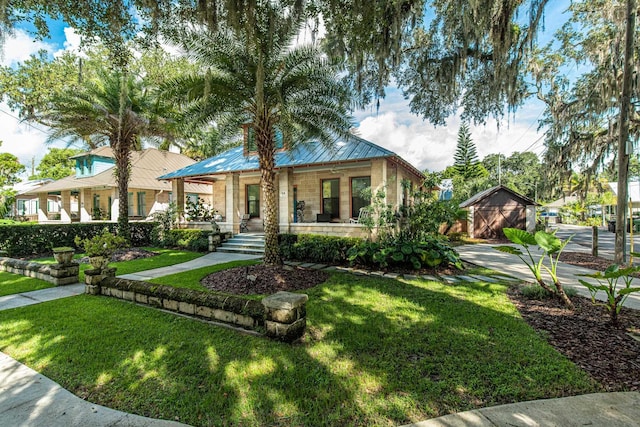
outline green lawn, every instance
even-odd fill
[[[89,401],[137,414],[180,421],[197,426],[239,425],[248,426],[283,425],[290,426],[397,425],[473,408],[510,402],[599,391],[588,375],[559,354],[522,320],[505,293],[505,286],[479,282],[452,286],[430,281],[402,281],[333,273],[327,283],[308,290],[308,331],[302,343],[291,345],[251,336],[114,299],[86,295],[0,312],[0,349]]]
[[[147,247],[142,249],[144,249],[158,253],[158,255],[152,257],[119,262],[111,262],[108,266],[117,268],[116,274],[119,275],[129,274],[152,269],[173,265],[189,261],[200,257],[204,255],[203,253],[183,250],[179,250],[151,247]],[[56,262],[52,257],[34,259],[34,261],[46,264],[51,264]],[[89,264],[80,264],[80,282],[84,282],[84,270],[91,268]],[[74,255],[74,259],[79,259],[85,256],[82,253]]]
[[[192,270],[161,277],[149,280],[149,282],[164,285],[182,288],[194,289],[201,291],[211,291],[200,284],[200,280],[209,274],[226,269],[243,266],[259,264],[260,260],[243,260],[241,261],[235,261],[227,263],[208,266]]]
[[[53,287],[54,285],[45,281],[20,275],[4,272],[0,272],[0,296],[4,296],[14,294],[43,289]]]

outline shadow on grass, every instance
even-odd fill
[[[594,387],[584,374],[549,347],[515,315],[500,289],[451,289],[433,282],[404,282],[336,274],[325,284],[309,290],[308,334],[300,344],[289,345],[250,336],[108,298],[81,296],[0,313],[0,348],[85,399],[117,409],[157,418],[176,419],[194,425],[384,425],[405,423],[488,404],[593,391]]]

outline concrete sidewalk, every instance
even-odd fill
[[[594,426],[611,427],[628,427],[640,425],[640,392],[617,392],[615,393],[600,393],[562,398],[522,402],[479,409],[445,416],[428,420],[405,426],[405,427],[526,427],[540,426],[549,427],[553,426],[562,427]]]
[[[69,392],[53,381],[0,352],[0,425],[15,427],[112,427],[116,426],[129,427],[178,427],[187,425],[176,422],[153,419],[121,412],[85,401]]]
[[[525,281],[534,282],[533,274],[518,256],[498,251],[492,247],[499,245],[476,244],[474,245],[463,245],[455,248],[461,258],[465,261],[503,273]],[[578,294],[590,298],[588,289],[578,282],[579,277],[587,282],[596,284],[595,279],[576,276],[580,274],[592,274],[596,271],[560,262],[557,269],[558,278],[565,288],[575,289]],[[629,294],[624,306],[640,310],[640,293]],[[604,291],[597,294],[597,299],[604,301],[606,297]],[[640,288],[640,279],[633,279],[632,286]],[[545,271],[542,277],[550,280],[550,276]],[[621,278],[618,285],[619,290],[624,285]],[[536,261],[538,257],[537,252],[532,252]]]
[[[170,266],[118,276],[125,279],[144,281],[156,278],[209,266],[226,263],[234,261],[260,259],[260,256],[243,254],[216,252],[211,252],[203,256],[187,262]]]
[[[43,302],[69,297],[76,295],[83,294],[85,291],[85,285],[80,283],[71,285],[60,286],[22,293],[9,295],[0,297],[0,311],[7,309],[26,306]]]

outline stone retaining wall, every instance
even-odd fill
[[[57,286],[79,283],[79,266],[76,262],[69,264],[55,264],[47,265],[39,263],[3,257],[0,257],[0,270],[11,273],[39,279],[53,284]]]
[[[252,300],[234,296],[228,296],[162,285],[107,276],[91,274],[91,270],[86,270],[85,274],[87,278],[86,292],[90,294],[109,296],[208,320],[220,322],[260,333],[272,338],[288,342],[294,341],[302,336],[306,328],[306,308],[307,295],[279,292],[260,301]]]

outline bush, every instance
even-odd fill
[[[208,250],[208,237],[210,233],[209,231],[194,229],[174,229],[164,233],[163,246],[192,250],[193,251],[204,252]]]
[[[78,235],[81,240],[94,237],[96,235],[101,234],[104,228],[115,234],[118,225],[114,223],[84,223],[62,224],[46,224],[20,223],[22,224],[0,225],[0,250],[5,251],[8,257],[15,257],[35,255],[50,252],[53,247],[68,246],[78,248],[73,241]],[[130,223],[131,231],[131,238],[130,245],[135,247],[140,246],[147,246],[151,244],[157,223],[152,222],[137,222]]]
[[[347,253],[350,248],[360,243],[362,239],[356,238],[316,235],[310,235],[280,234],[279,240],[282,257],[287,260],[294,260],[330,264],[339,264],[347,261]]]
[[[385,269],[389,267],[397,267],[414,269],[444,267],[451,265],[462,269],[462,264],[458,254],[448,243],[444,237],[426,236],[423,240],[417,241],[402,238],[388,239],[381,242],[364,241],[348,250],[348,260],[352,264]]]

